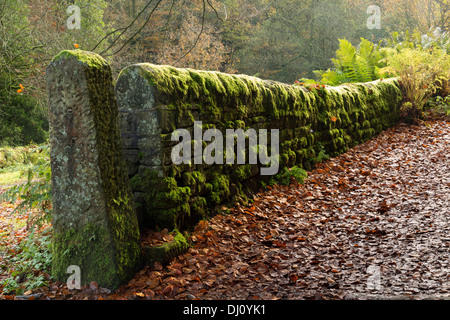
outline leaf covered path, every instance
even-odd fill
[[[430,297],[450,297],[450,291],[450,124],[444,121],[431,121],[429,126],[412,126],[400,125],[383,133],[375,139],[353,149],[341,156],[321,164],[312,172],[304,185],[292,185],[288,187],[276,187],[269,192],[259,194],[251,207],[237,207],[230,210],[230,214],[219,215],[207,223],[200,224],[192,237],[195,246],[165,269],[158,271],[143,271],[116,295],[131,290],[140,296],[185,299],[357,299],[397,297],[423,298]]]
[[[386,131],[373,140],[354,148],[344,155],[318,165],[304,185],[293,184],[287,187],[275,187],[271,190],[257,195],[253,204],[248,207],[238,206],[216,216],[208,222],[201,222],[191,237],[194,247],[165,267],[160,265],[142,270],[128,284],[112,294],[92,284],[82,290],[68,291],[64,284],[53,283],[39,296],[43,299],[254,299],[356,299],[402,297],[409,299],[420,299],[432,297],[450,298],[450,223],[450,123],[443,121],[431,121],[429,126],[412,126],[400,125]]]

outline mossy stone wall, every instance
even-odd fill
[[[285,167],[299,166],[308,169],[318,160],[319,154],[337,155],[370,138],[398,122],[403,94],[396,79],[333,87],[300,87],[244,76],[144,64],[133,65],[122,71],[114,88],[110,67],[104,59],[95,54],[79,50],[64,51],[53,59],[47,70],[50,119],[53,213],[53,278],[64,282],[70,276],[66,272],[69,265],[79,265],[82,283],[97,282],[100,286],[114,288],[128,281],[142,264],[158,260],[165,261],[187,249],[187,242],[179,231],[210,215],[217,206],[232,200],[246,200],[251,187],[262,181],[262,164],[248,161],[249,151],[248,137],[244,148],[234,150],[235,158],[241,151],[247,155],[247,163],[241,164],[209,164],[198,162],[193,149],[190,162],[179,165],[172,162],[172,152],[179,141],[172,141],[174,132],[183,128],[195,140],[195,132],[216,129],[222,133],[225,147],[227,129],[249,131],[278,130],[279,154],[277,161],[280,171]],[[173,230],[174,242],[155,248],[140,248],[139,218],[141,226],[168,228]],[[271,138],[277,135],[267,136],[269,156],[274,150]],[[226,150],[220,157],[225,161],[232,152]],[[260,152],[261,144],[251,150]],[[210,145],[202,141],[202,150]],[[190,148],[200,145],[194,141]]]
[[[47,80],[49,100],[52,183],[53,217],[52,275],[55,279],[65,282],[70,275],[66,273],[68,266],[75,265],[80,267],[82,285],[95,281],[102,287],[115,288],[131,279],[140,266],[142,261],[138,223],[136,218],[134,198],[129,183],[118,120],[118,110],[110,66],[104,59],[95,54],[79,50],[63,52],[53,59],[47,70]]]
[[[182,228],[207,216],[217,206],[232,199],[245,199],[248,186],[259,178],[261,166],[249,163],[242,165],[233,164],[217,165],[195,164],[194,158],[191,164],[174,165],[171,159],[171,153],[177,142],[172,141],[172,133],[178,129],[186,129],[193,135],[195,121],[201,121],[204,129],[218,129],[225,135],[226,129],[279,130],[280,168],[296,166],[310,169],[320,151],[324,151],[330,156],[335,156],[365,141],[398,122],[402,95],[398,82],[394,79],[334,87],[313,87],[309,88],[289,85],[242,75],[232,75],[216,72],[200,71],[148,64],[137,64],[122,70],[116,84],[116,94],[119,106],[120,124],[128,168],[139,214],[145,225],[173,228]],[[247,143],[245,153],[249,152]]]

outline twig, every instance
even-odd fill
[[[149,16],[145,22],[138,31],[133,34],[122,46],[121,48],[112,54],[113,55],[115,55],[121,51],[127,44],[133,40],[136,35],[140,33],[147,24],[149,21],[151,17],[158,7],[162,1],[163,0],[159,0],[158,2],[152,10],[149,15]],[[103,54],[106,50],[105,51],[101,53]],[[141,12],[143,12],[142,10]]]
[[[193,46],[191,47],[187,53],[182,56],[179,60],[174,63],[174,67],[175,66],[182,60],[192,52],[192,51],[196,46],[202,34],[203,34],[205,21],[206,8],[206,4],[205,0],[203,0],[203,8],[202,21],[201,30],[195,41]]]

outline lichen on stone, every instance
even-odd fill
[[[78,264],[82,272],[82,282],[95,281],[101,286],[113,288],[128,281],[130,276],[139,268],[141,262],[140,237],[131,187],[128,182],[128,177],[118,120],[118,112],[110,66],[105,60],[96,54],[79,50],[64,51],[53,59],[47,70],[51,135],[52,194],[53,206],[53,261],[52,272],[56,280],[65,281],[67,267]]]

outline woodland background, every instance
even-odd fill
[[[438,27],[443,31],[448,29],[450,8],[448,0],[276,0],[161,0],[157,1],[137,0],[1,0],[0,8],[0,146],[12,146],[46,142],[48,134],[45,77],[45,69],[52,58],[62,50],[77,47],[84,50],[92,50],[105,56],[113,65],[115,74],[130,63],[147,62],[231,73],[241,73],[289,83],[301,78],[316,78],[315,70],[326,70],[333,67],[332,59],[340,45],[338,39],[346,39],[355,45],[363,38],[385,47],[395,31],[397,43],[402,43],[402,38],[421,37]],[[380,5],[382,17],[382,29],[367,29],[368,5]],[[65,11],[73,3],[81,8],[81,28],[71,30],[66,27],[69,14]]]

